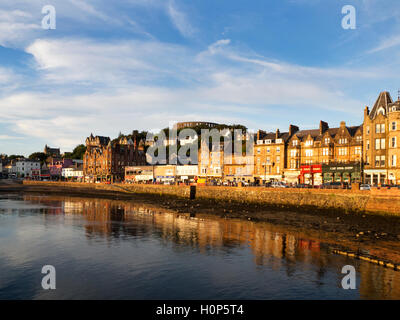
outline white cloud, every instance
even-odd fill
[[[374,53],[378,52],[391,48],[395,47],[400,45],[400,36],[396,36],[398,35],[391,37],[392,38],[385,39],[377,46],[374,48],[368,51],[367,53]]]
[[[189,37],[193,36],[196,31],[195,29],[190,23],[187,17],[184,12],[183,12],[178,9],[174,0],[170,0],[167,5],[167,12],[172,22],[178,31],[185,37]]]

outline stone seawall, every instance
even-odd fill
[[[227,202],[244,204],[249,203],[274,207],[293,208],[328,209],[349,212],[379,213],[400,216],[400,190],[396,189],[386,189],[366,191],[338,190],[300,189],[275,189],[259,187],[225,187],[197,186],[196,199],[213,200],[222,204]],[[96,190],[103,191],[109,191],[127,194],[139,194],[167,196],[171,196],[181,198],[189,198],[190,190],[189,186],[162,185],[128,184],[115,184],[111,185],[103,184],[72,183],[66,182],[48,182],[24,181],[25,186],[32,186],[42,187],[56,191],[56,190],[63,191],[68,195],[68,190],[76,190],[96,192]]]

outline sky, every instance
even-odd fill
[[[362,124],[365,105],[372,106],[381,91],[388,90],[396,101],[400,87],[400,2],[393,0],[185,0],[0,0],[0,153],[28,155],[33,152],[43,150],[45,144],[69,152],[91,134],[116,137],[119,132],[128,134],[135,130],[153,130],[166,127],[177,121],[208,121],[231,124],[242,124],[253,130],[286,131],[291,123],[303,129],[317,128],[320,120],[327,121],[332,128],[344,120],[350,126]],[[342,28],[342,8],[351,4],[356,10],[356,29]],[[56,11],[56,29],[42,29],[42,19],[47,15],[41,11],[45,5],[52,5]]]

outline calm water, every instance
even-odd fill
[[[1,195],[0,200],[0,299],[265,299],[400,299],[400,273],[364,262],[330,254],[326,244],[298,237],[290,232],[276,231],[275,227],[265,224],[217,219],[191,219],[159,210],[146,208],[131,202],[94,199],[61,197]],[[355,265],[357,272],[357,290],[345,290],[341,288],[341,268],[347,264]],[[43,290],[41,286],[41,269],[43,265],[52,265],[56,268],[57,290]]]

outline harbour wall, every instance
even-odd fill
[[[207,186],[196,186],[196,199],[205,200],[211,200],[221,204],[227,203],[237,203],[242,205],[251,204],[281,208],[300,209],[306,208],[320,210],[337,210],[349,213],[374,213],[400,216],[400,189],[374,189],[370,191],[350,190],[302,189],[286,188],[278,189],[259,187],[239,187]],[[68,182],[54,182],[24,181],[24,186],[44,191],[61,191],[66,193],[71,192],[92,193],[113,192],[121,194],[152,195],[189,199],[190,193],[190,186],[182,185],[123,184],[95,184]]]

